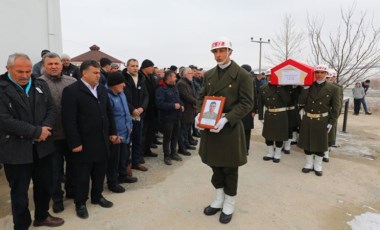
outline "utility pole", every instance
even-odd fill
[[[253,36],[252,38],[251,36],[251,42],[259,43],[260,44],[259,55],[259,74],[261,74],[261,64],[262,48],[262,44],[265,43],[270,43],[270,39],[266,40],[268,41],[263,41],[262,38],[259,38],[259,40],[254,40]]]

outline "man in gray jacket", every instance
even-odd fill
[[[53,156],[53,192],[52,196],[53,204],[53,212],[58,213],[64,211],[63,200],[63,190],[61,189],[61,185],[63,172],[64,156],[66,159],[66,178],[65,185],[67,197],[73,197],[74,193],[73,184],[72,180],[76,177],[73,175],[72,162],[66,157],[69,157],[69,149],[67,143],[65,134],[62,126],[61,105],[62,92],[65,87],[77,81],[75,78],[61,74],[63,66],[59,55],[55,53],[46,53],[42,59],[44,71],[44,75],[39,78],[46,81],[52,95],[57,110],[56,117],[56,122],[54,128],[53,137],[56,150]]]

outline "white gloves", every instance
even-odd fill
[[[329,123],[327,126],[327,133],[329,133],[331,131],[332,127],[331,123],[330,125]]]
[[[309,89],[311,87],[309,86],[303,86],[304,89]]]
[[[198,127],[199,121],[199,117],[200,115],[199,112],[195,118],[195,127],[199,130],[204,130],[204,128]]]
[[[210,132],[219,133],[222,128],[223,128],[228,121],[225,117],[222,117],[217,123],[214,128],[215,129],[210,129]]]

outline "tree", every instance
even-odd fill
[[[270,56],[266,57],[267,60],[271,62],[272,65],[276,65],[285,61],[291,58],[296,59],[300,54],[302,49],[302,45],[304,37],[304,34],[300,31],[296,31],[295,27],[295,23],[290,14],[286,14],[283,21],[282,28],[280,33],[276,34],[275,39],[271,39],[271,44],[272,52]]]
[[[360,15],[357,21],[355,19],[355,3],[351,8],[347,10],[341,9],[341,22],[336,31],[330,33],[329,36],[323,36],[323,22],[315,18],[312,21],[308,15],[307,25],[309,34],[309,41],[311,46],[312,56],[314,64],[320,64],[324,63],[337,72],[337,82],[346,87],[356,82],[372,76],[372,75],[377,74],[370,71],[380,64],[380,52],[378,52],[380,37],[380,29],[375,27],[373,23],[373,18],[368,19],[366,11]]]

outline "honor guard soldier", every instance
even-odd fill
[[[271,160],[275,163],[279,163],[281,158],[281,153],[283,145],[283,142],[288,140],[288,120],[287,107],[291,100],[290,94],[286,90],[285,86],[275,85],[271,84],[269,77],[268,80],[268,84],[264,85],[260,88],[259,101],[258,99],[259,107],[259,120],[263,122],[263,128],[262,135],[265,139],[265,142],[267,146],[267,154],[263,158],[264,161],[269,161]],[[267,108],[264,115],[264,105]]]
[[[308,173],[314,169],[316,176],[322,176],[322,160],[325,152],[328,148],[328,134],[331,130],[332,126],[336,121],[338,116],[340,103],[339,102],[339,96],[335,86],[326,83],[327,66],[323,65],[317,65],[314,71],[316,80],[310,87],[305,85],[299,98],[299,104],[304,104],[304,113],[300,128],[300,134],[298,146],[303,149],[306,155],[306,164],[301,172]]]
[[[329,153],[331,149],[331,147],[337,147],[336,144],[337,123],[337,121],[341,113],[343,105],[343,87],[339,84],[336,82],[336,78],[337,74],[335,70],[329,70],[329,72],[327,76],[326,77],[326,82],[331,84],[337,87],[339,99],[340,104],[339,109],[338,117],[331,130],[329,133],[328,138],[328,145],[329,147],[324,156],[323,159],[324,162],[329,162]]]
[[[213,129],[206,129],[202,132],[200,144],[199,153],[203,162],[212,168],[213,172],[211,181],[216,191],[216,195],[214,201],[207,207],[203,210],[205,215],[213,215],[222,210],[219,220],[222,223],[230,223],[235,205],[235,198],[237,194],[238,168],[247,163],[245,136],[242,120],[253,108],[253,86],[252,79],[248,73],[229,58],[232,52],[232,44],[228,38],[222,38],[213,42],[211,46],[211,50],[218,65],[204,74],[203,88],[197,103],[199,111],[205,96],[217,96],[226,98],[223,110],[223,117],[218,121]],[[195,119],[195,126],[199,128],[199,113]]]

